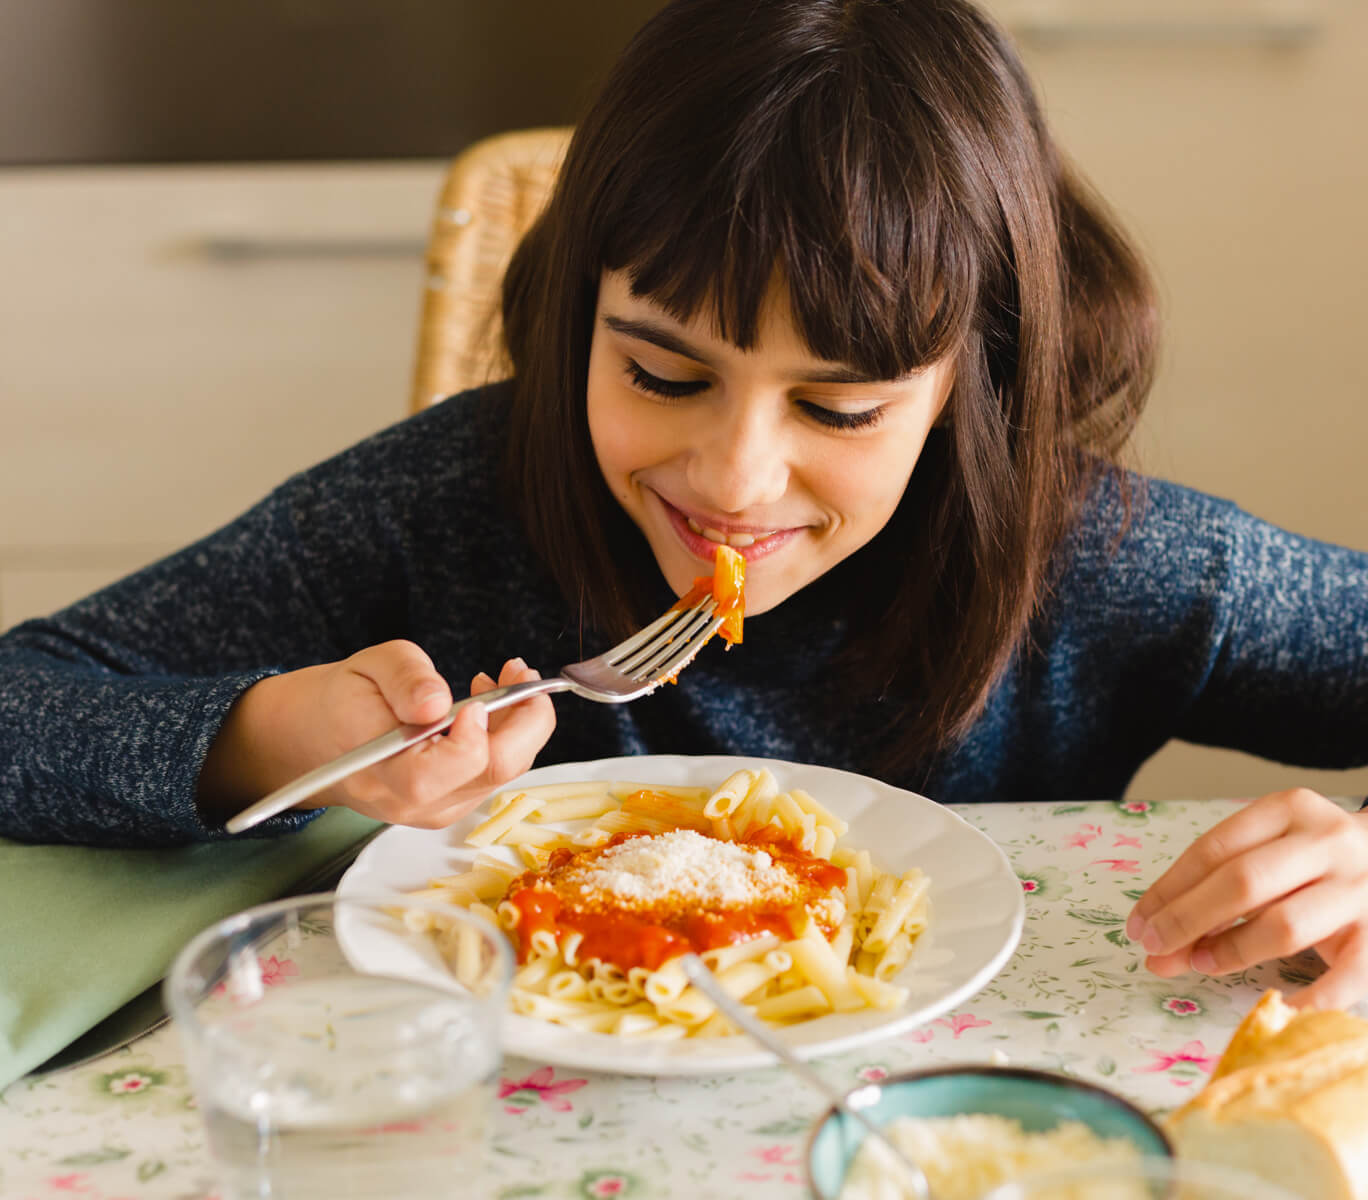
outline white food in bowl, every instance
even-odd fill
[[[1133,1163],[1141,1157],[1135,1144],[1126,1138],[1103,1139],[1081,1121],[1064,1121],[1047,1130],[1027,1132],[1017,1120],[996,1114],[980,1113],[934,1118],[897,1117],[882,1128],[883,1135],[898,1149],[922,1167],[935,1200],[975,1200],[991,1188],[1030,1173],[1103,1162]],[[883,1147],[870,1137],[861,1144],[843,1183],[839,1200],[902,1200],[909,1195],[896,1181],[898,1176]]]

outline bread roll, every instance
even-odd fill
[[[1167,1124],[1180,1156],[1225,1164],[1257,1174],[1308,1200],[1368,1200],[1368,1022],[1341,1011],[1299,1012],[1286,1005],[1278,991],[1267,991],[1238,1027],[1205,1088],[1168,1118]]]

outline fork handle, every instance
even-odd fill
[[[379,736],[310,771],[259,800],[227,821],[225,827],[228,832],[236,834],[284,811],[349,777],[447,729],[466,705],[478,700],[491,712],[535,696],[569,689],[574,685],[562,677],[554,676],[547,679],[529,681],[495,688],[476,696],[457,700],[443,717],[427,724],[406,724]]]

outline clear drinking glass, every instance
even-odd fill
[[[511,949],[501,932],[461,908],[404,896],[319,894],[292,898],[248,909],[200,933],[180,952],[165,983],[166,1004],[181,1033],[193,1088],[228,1200],[323,1198],[330,1200],[428,1199],[483,1196],[480,1179],[500,1055],[498,1034],[513,970]]]
[[[1300,1193],[1291,1192],[1260,1178],[1229,1167],[1182,1159],[1145,1158],[1129,1163],[1109,1163],[1036,1174],[1003,1184],[983,1195],[979,1200],[1306,1200]]]

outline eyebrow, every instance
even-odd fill
[[[667,327],[647,320],[630,320],[605,313],[602,319],[603,324],[614,332],[649,343],[667,351],[693,360],[708,367],[715,367],[713,360],[703,351],[699,349]],[[847,365],[810,371],[801,371],[794,376],[795,381],[814,383],[859,384],[882,382]]]

